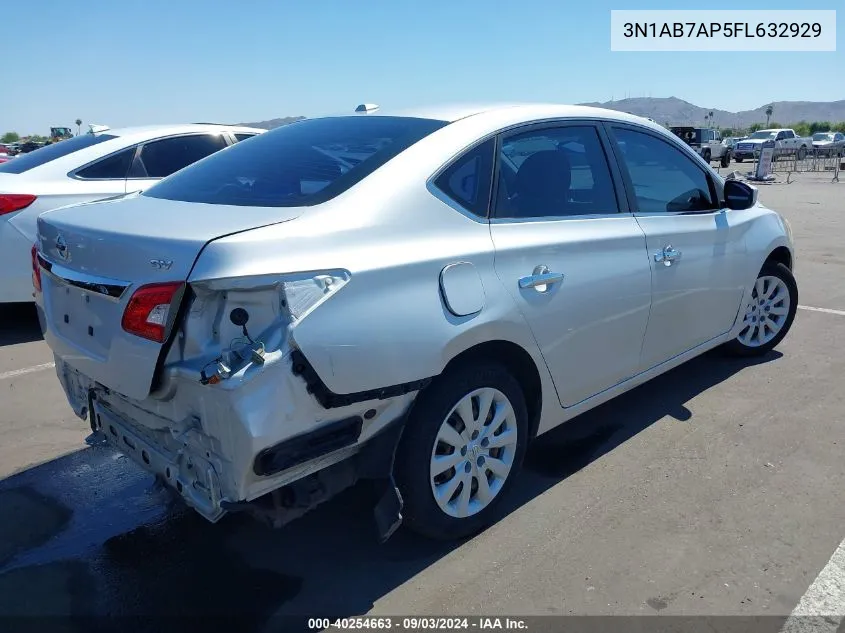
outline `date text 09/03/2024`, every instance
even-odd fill
[[[417,616],[397,618],[393,617],[365,617],[335,618],[312,618],[307,621],[309,630],[337,629],[344,630],[376,631],[381,630],[417,631],[478,630],[527,630],[527,625],[524,619],[505,617],[437,617]]]
[[[817,22],[774,22],[753,24],[745,22],[722,23],[688,22],[625,22],[623,33],[624,38],[712,38],[716,37],[735,38],[817,38],[822,36],[822,25]]]

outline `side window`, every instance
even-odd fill
[[[459,205],[480,217],[486,217],[488,212],[495,146],[493,138],[470,150],[451,164],[436,180],[434,184],[445,194]]]
[[[663,212],[690,212],[715,209],[709,180],[704,170],[680,150],[669,143],[649,134],[616,127],[614,132],[635,193],[639,211],[644,213]]]
[[[226,147],[227,144],[222,135],[191,135],[174,137],[151,142],[144,145],[140,154],[140,160],[148,177],[153,178],[163,178],[193,163]]]
[[[841,141],[845,140],[845,134],[839,133],[835,135],[835,140],[837,141]]]
[[[76,172],[76,176],[86,179],[125,179],[133,160],[136,151],[136,147],[131,147],[96,162]]]
[[[533,218],[615,213],[619,211],[612,179],[605,154],[596,127],[585,125],[542,129],[514,134],[503,139],[499,156],[499,179],[495,204],[495,216],[499,218]]]
[[[776,136],[776,141],[779,140],[783,140],[787,138],[787,134],[784,132],[779,132]]]
[[[237,133],[233,135],[235,136],[235,137],[238,142],[242,141],[257,135],[256,133]]]

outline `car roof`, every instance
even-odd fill
[[[544,118],[601,118],[639,123],[648,122],[653,125],[664,129],[651,119],[634,115],[619,111],[591,106],[562,104],[542,102],[493,102],[491,103],[465,103],[432,105],[398,109],[382,108],[367,114],[362,113],[357,116],[398,116],[434,119],[450,123],[473,116],[488,115],[497,116],[507,112],[509,118],[530,120]],[[354,108],[347,113],[333,116],[355,115]]]
[[[123,137],[134,136],[146,137],[151,135],[156,136],[165,136],[175,134],[210,131],[254,132],[259,133],[267,131],[263,129],[244,126],[206,123],[191,123],[187,124],[169,124],[134,126],[102,130],[95,133],[111,135]]]

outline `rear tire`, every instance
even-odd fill
[[[806,147],[803,146],[798,150],[797,154],[797,158],[798,160],[802,160],[806,157],[807,151]]]
[[[419,395],[413,407],[398,447],[395,462],[395,478],[404,502],[404,523],[412,530],[426,537],[442,540],[458,539],[474,534],[488,526],[495,518],[496,508],[511,486],[523,462],[528,436],[528,418],[524,395],[519,383],[504,366],[494,362],[458,366],[441,375]]]
[[[727,168],[730,164],[731,159],[730,152],[725,152],[722,156],[720,163],[720,167]]]
[[[703,159],[709,164],[711,161],[711,155],[710,150],[705,150],[702,155]]]
[[[751,298],[742,318],[745,325],[736,338],[724,345],[724,351],[735,356],[759,356],[764,355],[776,347],[788,333],[794,320],[798,303],[798,290],[796,281],[788,267],[781,263],[767,262],[760,271]]]
[[[745,158],[739,157],[735,157],[735,161],[738,163],[742,163],[744,159]]]

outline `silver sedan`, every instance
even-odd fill
[[[390,114],[366,104],[354,115],[303,120],[233,146],[165,179],[143,193],[41,214],[32,255],[36,301],[46,340],[55,354],[57,373],[73,409],[91,426],[91,441],[109,442],[161,478],[209,521],[243,510],[282,525],[362,478],[379,483],[375,516],[383,539],[402,521],[418,532],[441,539],[464,536],[489,525],[520,468],[527,446],[552,428],[714,347],[742,356],[764,355],[779,343],[791,328],[798,301],[791,232],[782,216],[760,204],[753,186],[720,177],[693,151],[657,124],[632,115],[587,107],[534,105],[426,110]]]

